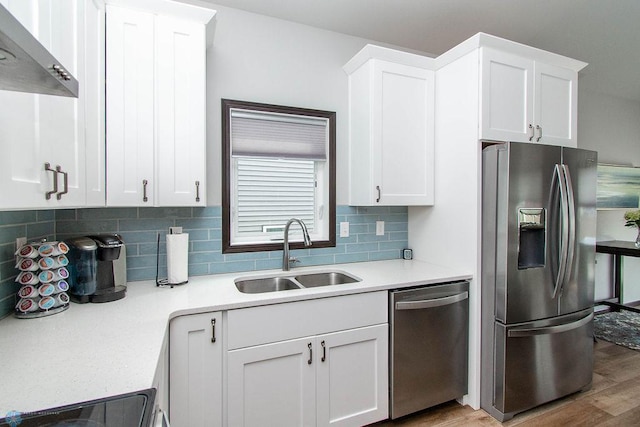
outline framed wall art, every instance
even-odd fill
[[[640,167],[625,166],[606,164],[598,164],[597,169],[597,209],[636,209],[640,208]]]

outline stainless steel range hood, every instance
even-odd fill
[[[78,82],[53,56],[4,6],[0,5],[0,89],[24,92],[64,96],[69,97],[78,97]]]

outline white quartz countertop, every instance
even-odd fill
[[[286,274],[277,270],[191,277],[188,284],[174,288],[156,287],[154,281],[129,282],[126,297],[122,300],[100,304],[72,304],[68,310],[52,316],[34,319],[20,319],[10,316],[0,321],[0,419],[10,411],[28,412],[145,389],[152,387],[170,319],[182,315],[359,293],[437,283],[472,278],[469,274],[418,261],[391,260],[383,261],[299,268],[293,269],[288,275],[318,271],[343,271],[362,279],[359,283],[257,294],[242,294],[235,288],[234,279],[241,277],[258,277]]]

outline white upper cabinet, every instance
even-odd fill
[[[358,206],[395,205],[432,205],[434,198],[433,170],[434,166],[434,126],[435,76],[432,59],[421,56],[374,46],[368,45],[343,66],[349,77],[349,204]]]
[[[58,2],[50,0],[26,1],[6,0],[2,3],[78,80],[80,84],[80,96],[76,98],[5,91],[0,91],[0,126],[4,130],[0,144],[3,154],[0,164],[0,181],[3,187],[0,208],[5,209],[82,206],[86,204],[85,157],[85,107],[88,101],[83,84],[85,77],[85,5],[85,1],[73,0]]]
[[[153,4],[154,10],[144,9],[150,3],[138,1],[108,1],[107,9],[107,206],[205,206],[206,166],[205,168],[206,24],[214,17],[214,10],[168,1],[159,1]]]
[[[484,47],[481,50],[481,84],[480,139],[487,140],[530,142],[577,147],[577,87],[578,75],[577,71],[523,56],[513,54],[490,48]]]

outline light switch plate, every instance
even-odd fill
[[[25,237],[20,237],[16,238],[16,251],[22,247],[23,246],[27,244],[27,238]]]
[[[340,237],[349,237],[349,222],[340,222]]]
[[[376,221],[376,235],[380,236],[383,235],[384,235],[384,221]]]

